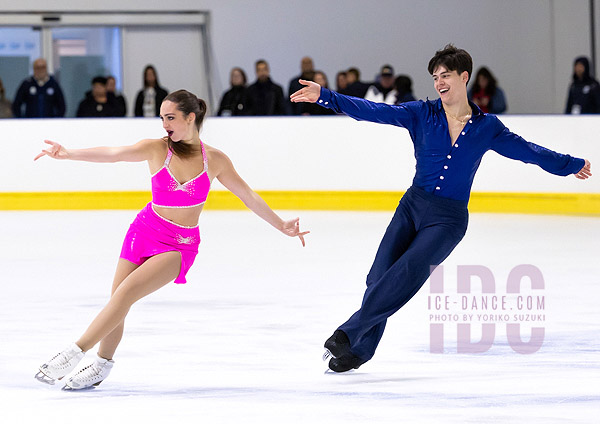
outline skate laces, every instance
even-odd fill
[[[79,371],[78,371],[74,377],[74,378],[79,379],[83,381],[86,381],[91,380],[98,375],[99,375],[101,370],[96,368],[97,367],[93,366],[97,364],[93,363],[91,364],[86,366]]]
[[[106,367],[102,364],[96,361],[86,366],[76,373],[73,379],[76,379],[84,381],[92,381],[95,377],[102,376],[103,372]]]
[[[60,352],[53,357],[48,363],[52,365],[53,366],[62,367],[66,366],[75,355],[68,355],[73,352],[70,350],[71,349]]]

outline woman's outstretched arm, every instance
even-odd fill
[[[149,160],[152,156],[158,140],[146,139],[132,145],[113,147],[97,147],[81,149],[68,149],[56,142],[49,140],[43,140],[49,146],[34,158],[34,161],[44,156],[48,156],[54,159],[65,160],[65,159],[91,162],[110,163],[122,161],[131,162],[139,162]]]

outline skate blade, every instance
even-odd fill
[[[96,383],[91,386],[89,386],[82,388],[74,388],[65,384],[61,390],[66,391],[87,391],[95,389],[95,387],[99,386],[102,382],[101,380],[100,382]]]
[[[340,372],[334,371],[329,368],[327,368],[327,370],[323,373],[326,375],[342,375],[351,373],[355,371],[355,369],[351,369],[346,371],[342,371]]]
[[[96,384],[94,385],[78,389],[66,385],[60,390],[65,391],[69,391],[78,392],[89,391],[95,389],[97,385]]]
[[[336,357],[331,353],[332,352],[328,349],[325,349],[325,351],[322,357],[323,362],[324,361],[327,361],[328,359]]]
[[[56,380],[50,377],[49,377],[40,370],[34,377],[35,378],[39,381],[50,385],[54,385]]]
[[[360,365],[354,368],[344,371],[336,371],[332,369],[331,369],[330,365],[332,360],[337,357],[333,356],[327,349],[327,352],[325,353],[329,353],[331,358],[329,362],[328,363],[328,367],[324,373],[325,375],[330,374],[340,375],[341,374],[347,374],[352,372],[360,367]]]

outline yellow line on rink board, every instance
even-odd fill
[[[471,196],[469,207],[470,212],[578,215],[600,216],[600,193],[494,193],[474,192]],[[112,192],[0,192],[0,210],[65,210],[140,209],[151,200],[150,192],[140,191]],[[357,211],[391,211],[395,209],[404,192],[372,191],[260,191],[258,192],[273,209],[287,210],[334,210]],[[246,208],[239,199],[229,192],[215,190],[210,193],[206,205],[207,210],[242,210]]]

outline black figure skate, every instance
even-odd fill
[[[323,360],[325,361],[329,360],[328,366],[329,370],[339,373],[348,371],[353,369],[357,369],[365,362],[351,352],[349,339],[345,333],[341,330],[336,330],[330,338],[324,343],[325,351],[323,355]]]

